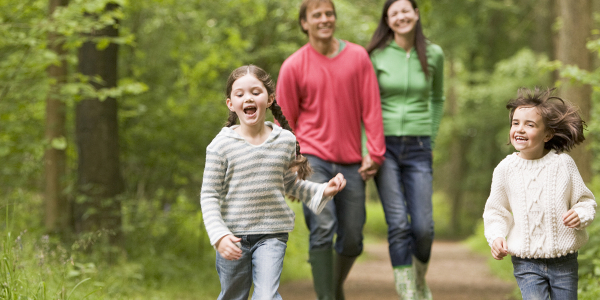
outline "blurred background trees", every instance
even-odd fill
[[[157,0],[137,1],[115,0],[0,0],[0,186],[1,230],[17,235],[25,230],[35,239],[46,234],[54,245],[73,245],[71,250],[85,249],[86,260],[95,262],[97,269],[71,264],[75,279],[102,273],[101,263],[111,261],[120,277],[95,281],[107,293],[139,293],[134,286],[156,288],[186,279],[214,281],[214,253],[203,228],[198,197],[203,172],[205,149],[227,118],[224,87],[229,71],[243,64],[255,64],[265,69],[276,79],[283,60],[307,42],[297,23],[299,1],[254,0]],[[586,146],[577,148],[573,156],[593,191],[600,194],[600,160],[594,158],[600,150],[598,116],[600,83],[598,14],[600,1],[532,0],[418,0],[426,35],[445,50],[446,60],[446,108],[434,154],[436,237],[441,238],[463,238],[473,234],[481,217],[491,181],[492,171],[499,161],[514,150],[507,144],[509,124],[505,104],[522,87],[559,87],[558,93],[579,105],[589,125]],[[337,37],[366,46],[381,14],[382,0],[337,0]],[[305,253],[304,238],[291,238],[288,253]],[[600,240],[591,240],[586,253],[600,253]],[[287,255],[286,264],[301,263],[305,256]],[[584,272],[597,280],[600,271],[591,269]],[[370,184],[370,202],[378,201],[374,188]],[[301,222],[293,233],[301,235],[304,226]],[[599,222],[589,231],[597,232]]]

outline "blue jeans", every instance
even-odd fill
[[[545,259],[533,259],[521,258],[513,256],[511,258],[514,269],[514,274],[524,300],[546,300],[550,299],[555,300],[573,300],[577,299],[578,280],[578,264],[577,259],[578,253],[573,253],[562,257]]]
[[[365,200],[365,184],[358,172],[360,164],[345,165],[328,162],[310,154],[306,156],[314,172],[308,180],[319,183],[327,182],[338,173],[342,173],[347,181],[346,187],[335,196],[333,200],[328,202],[320,214],[316,215],[304,204],[304,211],[305,221],[310,232],[309,245],[309,250],[321,250],[335,248],[336,252],[345,256],[352,257],[360,255],[363,249],[363,227],[366,219]],[[333,247],[333,233],[338,234]]]
[[[432,207],[432,154],[429,136],[386,136],[386,159],[375,177],[377,187],[388,227],[388,236],[389,250],[392,266],[400,266],[411,265],[413,255],[424,263],[429,261],[434,234],[434,227]]]
[[[276,234],[252,235],[238,236],[241,240],[242,257],[238,260],[233,261],[224,259],[217,251],[216,258],[216,266],[221,285],[221,292],[218,297],[219,300],[223,299],[230,300],[247,300],[251,289],[252,283],[254,283],[254,291],[252,297],[253,300],[282,299],[277,290],[279,286],[285,252],[287,247],[288,233],[280,233]]]

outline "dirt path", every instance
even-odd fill
[[[507,300],[514,286],[491,275],[485,257],[473,253],[460,243],[454,242],[437,241],[433,244],[430,268],[426,278],[435,300],[472,300]],[[386,243],[366,245],[365,252],[366,258],[359,261],[352,270],[346,283],[345,293],[347,300],[398,300],[393,283],[393,276]],[[316,298],[310,280],[303,280],[286,283],[279,288],[280,293],[285,300],[311,300]]]

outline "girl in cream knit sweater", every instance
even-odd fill
[[[565,153],[584,140],[583,131],[585,124],[578,114],[577,108],[557,97],[551,96],[552,90],[541,91],[537,88],[533,91],[520,89],[518,97],[507,104],[511,119],[510,142],[518,151],[506,157],[494,170],[491,192],[485,206],[484,217],[485,233],[493,258],[500,260],[510,253],[514,269],[514,274],[524,299],[577,299],[577,283],[578,277],[577,250],[587,242],[588,237],[584,228],[594,220],[596,203],[593,195],[584,183],[572,158]]]

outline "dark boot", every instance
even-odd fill
[[[357,256],[352,257],[336,254],[335,257],[334,275],[335,293],[335,300],[343,300],[345,299],[343,287],[346,279]]]
[[[311,265],[313,278],[313,284],[318,300],[334,300],[333,275],[333,254],[332,249],[327,249],[323,250],[313,250],[309,251],[309,261]]]

